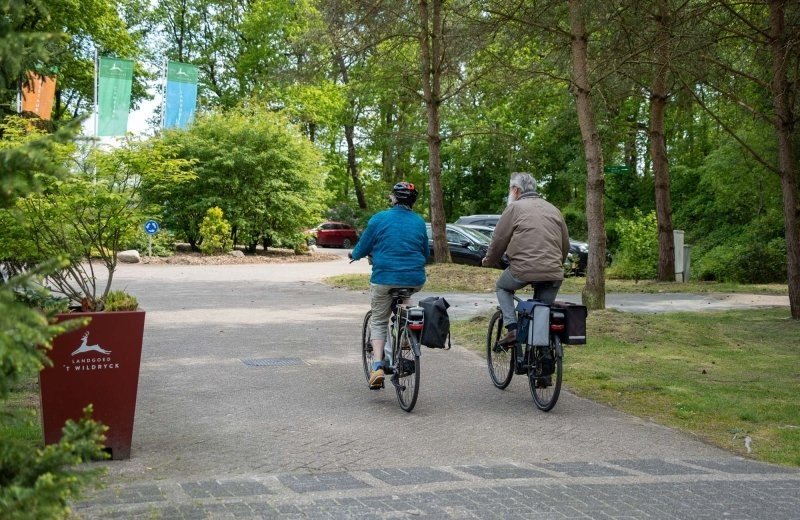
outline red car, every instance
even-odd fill
[[[321,247],[332,247],[351,248],[358,240],[358,235],[356,229],[352,226],[346,223],[332,222],[326,222],[317,227],[313,232],[314,238],[310,241]]]

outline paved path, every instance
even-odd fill
[[[122,266],[115,283],[137,295],[147,317],[131,460],[108,462],[108,487],[73,508],[83,518],[790,518],[800,518],[800,472],[743,460],[682,434],[564,392],[555,409],[546,415],[533,407],[526,383],[519,378],[504,392],[491,387],[482,358],[457,346],[448,352],[424,350],[419,402],[411,415],[400,410],[392,392],[367,390],[360,362],[359,335],[368,295],[331,289],[317,282],[333,270],[365,271],[366,264],[329,263],[214,267]],[[460,308],[472,310],[475,302],[454,297]],[[249,359],[278,366],[247,366]]]

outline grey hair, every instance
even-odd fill
[[[530,173],[524,172],[512,172],[510,179],[510,187],[516,187],[520,188],[522,192],[536,191],[536,181]]]

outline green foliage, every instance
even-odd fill
[[[116,255],[122,245],[133,240],[144,221],[144,211],[152,212],[140,195],[140,186],[144,182],[157,186],[181,181],[186,175],[185,162],[164,157],[156,146],[130,141],[109,152],[94,150],[78,161],[78,169],[64,179],[50,179],[41,193],[34,193],[18,200],[17,205],[24,231],[23,237],[33,242],[35,250],[29,262],[34,263],[63,254],[70,260],[67,268],[50,276],[54,288],[85,310],[102,310],[102,303],[109,289],[117,263]],[[104,286],[99,286],[89,261],[99,258],[108,273]],[[28,246],[27,242],[16,247]]]
[[[38,263],[25,274],[6,279],[7,275],[29,268],[15,254],[33,255],[32,241],[24,237],[23,221],[12,211],[7,211],[17,200],[54,183],[66,173],[63,164],[71,149],[69,143],[79,128],[80,122],[58,129],[54,135],[46,136],[18,118],[6,117],[7,109],[0,105],[0,235],[2,270],[0,281],[0,400],[7,401],[11,389],[18,386],[22,378],[31,377],[49,363],[46,353],[53,337],[86,323],[82,319],[55,324],[52,318],[61,309],[42,286],[41,278],[67,266],[69,262],[57,256],[37,258]],[[0,518],[60,519],[68,514],[67,501],[77,497],[82,487],[96,478],[99,470],[76,467],[81,463],[102,457],[102,435],[105,427],[88,420],[89,408],[83,421],[67,423],[61,443],[43,448],[14,433],[21,419],[30,429],[30,420],[0,407]],[[53,48],[62,41],[52,28],[55,24],[60,29],[66,24],[91,24],[91,17],[74,17],[62,20],[50,18],[57,2],[4,0],[0,22],[0,95],[4,104],[12,100],[21,74],[30,68],[51,68],[53,55],[66,55]],[[86,3],[67,2],[78,10]]]
[[[655,278],[657,271],[659,249],[658,242],[658,226],[655,212],[644,214],[636,208],[633,219],[620,219],[616,225],[616,230],[619,237],[620,246],[615,257],[614,264],[609,270],[608,276],[613,277],[638,280]]]
[[[122,251],[131,249],[139,251],[142,256],[146,255],[148,251],[148,246],[151,246],[153,256],[162,257],[168,257],[173,255],[175,250],[175,235],[170,231],[162,228],[154,235],[148,235],[142,228],[131,237],[129,241],[125,242],[122,247]]]
[[[254,247],[266,238],[276,242],[290,241],[294,244],[303,230],[321,221],[324,177],[320,166],[321,156],[314,147],[284,116],[255,105],[249,108],[212,113],[199,117],[187,131],[176,130],[165,132],[162,138],[164,144],[176,150],[179,157],[193,162],[194,179],[156,191],[145,185],[147,199],[163,201],[163,224],[194,245],[199,243],[201,222],[208,208],[216,206],[223,210],[237,243]]]
[[[704,280],[731,281],[755,283],[772,282],[786,282],[786,250],[781,209],[781,192],[779,179],[742,152],[737,143],[728,138],[720,138],[720,146],[707,155],[697,168],[678,167],[674,169],[675,215],[675,228],[686,230],[686,243],[692,245],[692,275]],[[766,149],[772,143],[765,141],[759,145]],[[757,141],[756,135],[750,141]]]
[[[109,312],[114,311],[133,311],[139,309],[138,300],[133,296],[124,291],[118,290],[114,291],[110,291],[106,296],[104,302],[104,310]]]
[[[232,245],[230,240],[231,230],[230,223],[224,218],[222,209],[218,207],[211,207],[207,212],[200,226],[200,233],[203,239],[200,248],[203,253],[209,255],[224,253],[230,250]]]
[[[81,463],[108,457],[103,451],[104,433],[108,428],[91,419],[92,408],[90,404],[84,411],[83,419],[76,421],[68,420],[63,429],[63,436],[59,443],[40,448],[34,443],[5,434],[0,443],[0,517],[5,518],[38,520],[66,518],[70,511],[68,502],[78,497],[83,487],[95,481],[104,470],[100,468],[76,468]],[[27,420],[18,416],[10,416],[8,421],[19,423]]]
[[[48,135],[31,124],[29,120],[16,116],[10,116],[0,120],[0,152],[3,160],[0,164],[0,208],[13,206],[15,199],[31,190],[39,190],[51,179],[63,176],[66,172],[63,164],[74,150],[74,146],[69,143],[79,128],[77,123],[65,126],[52,135]]]
[[[4,283],[0,283],[0,347],[0,399],[4,399],[23,375],[38,371],[50,363],[45,354],[51,345],[52,338],[66,331],[74,329],[82,324],[81,319],[57,324],[51,323],[56,311],[60,310],[57,305],[49,305],[43,310],[34,309],[26,302],[35,301],[47,301],[49,294],[36,281],[46,274],[63,266],[64,262],[50,261],[21,276],[13,277]]]

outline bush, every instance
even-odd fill
[[[159,232],[152,236],[152,255],[159,257],[168,257],[173,255],[175,250],[175,235],[171,232],[162,228]],[[141,230],[127,242],[124,245],[121,249],[125,250],[132,249],[138,250],[142,256],[146,255],[148,251],[149,239],[149,234]]]
[[[614,263],[608,272],[609,277],[635,280],[655,278],[657,274],[658,258],[659,252],[657,219],[654,211],[646,215],[636,208],[633,220],[620,219],[615,227],[619,237],[620,246],[614,259]]]
[[[765,243],[758,240],[751,240],[745,234],[726,244],[717,246],[707,251],[698,251],[691,263],[693,275],[702,280],[747,283],[786,283],[787,279],[786,270],[786,250],[785,241],[781,238],[774,239]]]
[[[224,218],[222,209],[218,207],[212,207],[207,212],[200,226],[200,233],[202,237],[202,242],[200,245],[201,253],[209,255],[225,253],[230,250],[232,246],[231,235],[231,224]]]
[[[107,295],[104,302],[104,311],[133,311],[139,308],[137,299],[124,291],[118,290],[116,291],[110,291]]]

